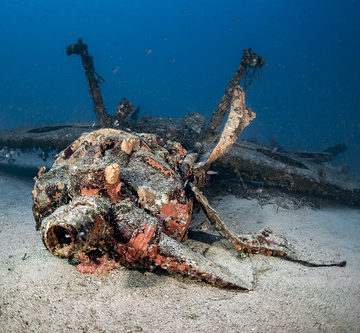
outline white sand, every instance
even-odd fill
[[[306,208],[295,210],[285,210],[272,205],[260,207],[256,200],[243,200],[230,196],[211,201],[214,206],[228,223],[238,232],[254,231],[266,226],[295,240],[296,245],[328,258],[347,259],[347,267],[310,268],[280,259],[262,256],[251,256],[251,264],[266,271],[260,275],[254,291],[246,292],[224,290],[210,285],[153,273],[118,269],[103,277],[83,275],[65,261],[54,257],[45,249],[35,228],[31,210],[31,198],[32,182],[15,178],[0,172],[0,332],[360,332],[360,210],[343,207],[326,207],[316,211]],[[224,264],[237,266],[238,259],[232,257]],[[199,213],[193,220],[200,222],[204,217]]]

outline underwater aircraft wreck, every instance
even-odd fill
[[[206,184],[211,174],[209,168],[218,161],[224,167],[231,168],[241,178],[250,168],[242,170],[241,153],[234,152],[240,156],[226,159],[241,132],[255,117],[255,113],[246,106],[246,89],[266,61],[250,49],[244,50],[240,65],[225,92],[208,125],[201,115],[193,113],[187,116],[180,122],[170,119],[160,120],[164,126],[160,126],[155,118],[144,117],[138,121],[135,112],[139,113],[126,98],[120,102],[114,115],[110,115],[105,111],[99,85],[103,79],[96,72],[86,45],[80,40],[67,48],[67,55],[76,54],[81,56],[99,127],[94,131],[83,134],[58,154],[50,170],[40,169],[33,191],[33,214],[44,243],[48,250],[57,257],[66,258],[82,272],[98,274],[120,266],[135,267],[150,269],[159,267],[170,273],[185,275],[223,287],[250,290],[251,286],[242,283],[242,278],[212,262],[182,243],[187,238],[194,202],[197,201],[216,230],[238,250],[248,254],[257,253],[277,256],[309,266],[344,266],[347,262],[314,260],[299,253],[284,237],[274,234],[270,229],[263,229],[256,233],[240,235],[233,232],[211,206],[200,188]],[[247,149],[263,155],[263,161],[270,155],[279,156],[277,163],[288,163],[294,170],[274,176],[252,161],[265,181],[291,187],[301,183],[305,192],[311,190],[300,179],[305,176],[296,173],[296,168],[309,170],[306,166],[314,162],[304,162],[305,157],[298,157],[302,162],[292,160],[286,154],[280,155],[269,149],[256,150],[256,145],[249,144]],[[351,195],[344,189],[337,189],[331,184],[331,192],[350,197],[353,204],[358,204],[359,193]],[[42,135],[53,132],[47,127],[43,133],[40,128],[27,133]],[[80,127],[67,127],[63,125],[54,131],[78,129]],[[330,158],[329,153],[317,153],[316,158]],[[218,131],[229,109],[229,114],[223,130]],[[318,181],[318,194],[325,194]]]
[[[113,128],[140,133],[147,132],[155,134],[166,140],[170,139],[181,143],[188,151],[195,151],[205,156],[213,150],[219,134],[219,130],[229,109],[234,90],[242,79],[245,91],[256,76],[260,74],[264,59],[255,55],[250,49],[245,50],[241,62],[234,75],[227,86],[224,94],[216,107],[208,124],[203,116],[195,112],[191,112],[183,118],[160,118],[143,115],[138,119],[140,107],[135,108],[125,97],[118,105],[114,115],[109,115],[106,111],[100,89],[100,83],[104,81],[101,76],[96,73],[93,62],[93,58],[88,53],[87,46],[80,40],[67,48],[67,55],[80,54],[83,63],[90,93],[93,101],[97,124],[86,123],[78,124],[56,124],[44,126],[4,129],[0,133],[0,164],[11,160],[7,158],[15,148],[26,152],[37,148],[42,150],[44,157],[54,152],[59,153],[84,133],[101,128]],[[267,188],[277,187],[290,193],[298,193],[304,196],[311,196],[320,200],[329,199],[351,206],[360,206],[360,180],[350,175],[346,167],[334,167],[327,164],[347,148],[341,143],[320,152],[302,151],[286,151],[278,145],[270,147],[255,141],[248,141],[238,139],[227,153],[220,156],[213,162],[213,168],[221,169],[221,174],[230,177],[233,183],[241,184],[235,190],[240,192],[243,188],[248,193],[257,184]]]

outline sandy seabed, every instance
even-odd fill
[[[231,227],[238,232],[251,232],[266,226],[278,233],[283,234],[297,246],[322,258],[347,260],[347,267],[310,268],[281,259],[258,255],[246,259],[258,271],[255,290],[247,292],[219,289],[208,284],[158,273],[144,272],[122,268],[112,271],[106,276],[83,275],[65,261],[52,256],[44,247],[35,228],[31,209],[32,201],[31,193],[33,181],[15,176],[0,171],[0,332],[360,332],[360,210],[334,205],[315,210],[308,208],[286,210],[273,205],[260,206],[256,200],[239,199],[231,195],[213,199],[212,204]],[[226,255],[222,257],[219,253],[231,253],[220,246],[225,242],[218,241],[208,252],[218,253],[218,260],[246,278],[253,278],[247,267],[239,265],[240,257]],[[205,218],[198,212],[194,217],[195,222]]]

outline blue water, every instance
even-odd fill
[[[360,2],[347,0],[301,0],[285,1],[255,0],[195,1],[83,0],[79,1],[41,0],[0,0],[0,129],[21,126],[95,120],[79,56],[67,57],[65,47],[82,37],[95,61],[95,68],[107,81],[101,86],[108,113],[112,113],[123,96],[136,105],[141,105],[142,115],[181,117],[191,111],[196,111],[209,118],[240,61],[242,50],[250,47],[267,61],[263,71],[266,82],[256,82],[248,89],[247,102],[258,115],[241,136],[267,143],[273,137],[286,148],[321,150],[340,142],[345,142],[349,148],[335,163],[349,165],[353,173],[360,174]]]

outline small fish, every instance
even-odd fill
[[[242,20],[241,17],[237,17],[236,19],[237,21],[241,21]]]
[[[152,48],[149,48],[146,53],[147,53],[148,56],[152,51]]]
[[[115,120],[113,124],[115,127],[119,126],[119,124],[118,120]]]
[[[40,156],[45,162],[49,156],[46,152],[43,151]]]
[[[206,172],[208,175],[218,175],[218,172],[217,171],[209,170]]]
[[[67,233],[66,235],[65,233],[65,238],[71,238],[71,235]]]
[[[119,69],[119,68],[117,65],[112,71],[113,73],[117,73]]]
[[[171,61],[173,64],[175,62],[175,58],[172,58]]]
[[[91,127],[95,127],[96,123],[94,122]]]
[[[165,41],[169,39],[167,37],[163,37],[164,42]]]

